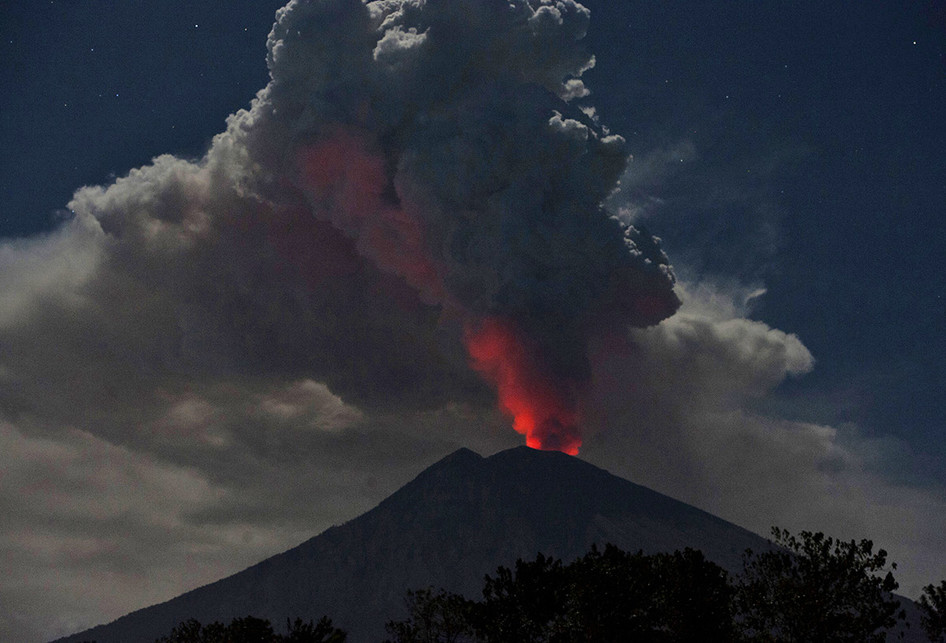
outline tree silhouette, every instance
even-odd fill
[[[631,641],[648,642],[699,641],[727,643],[735,639],[731,590],[726,573],[695,550],[650,556],[629,554],[609,544],[602,553],[596,548],[570,564],[539,554],[534,561],[518,560],[513,569],[502,567],[485,579],[482,601],[469,601],[456,594],[430,589],[407,593],[408,618],[386,625],[394,643],[435,643],[479,641],[487,643],[569,643],[585,641],[599,643]]]
[[[918,603],[922,613],[922,625],[930,640],[938,643],[946,640],[946,580],[940,582],[938,586],[926,585]]]
[[[886,552],[881,549],[874,553],[872,541],[838,541],[821,533],[801,532],[798,537],[773,527],[774,549],[758,554],[747,550],[744,560],[744,572],[737,585],[737,605],[746,638],[751,641],[797,643],[842,642],[861,643],[884,642],[886,631],[906,616],[890,593],[899,587],[890,571],[882,575],[886,567]]]
[[[693,549],[653,555],[631,554],[609,544],[602,553],[595,548],[569,566],[570,584],[567,620],[571,627],[566,640],[599,641],[622,641],[630,637],[638,641],[680,641],[729,642],[734,640],[732,592],[727,573],[717,565],[705,559],[702,553]]]
[[[275,633],[270,621],[250,616],[233,619],[228,626],[219,622],[203,625],[195,619],[189,619],[175,626],[168,635],[157,639],[155,643],[344,643],[347,636],[345,632],[334,627],[331,620],[324,616],[316,623],[311,621],[305,622],[298,618],[291,624],[287,618],[287,628],[288,632],[285,636]]]
[[[471,623],[470,613],[472,602],[460,595],[442,590],[436,591],[432,587],[425,589],[407,592],[405,602],[408,613],[407,619],[400,621],[389,621],[385,626],[390,638],[387,643],[468,643],[475,640]]]

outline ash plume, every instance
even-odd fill
[[[589,93],[579,78],[595,61],[582,46],[590,12],[576,1],[385,1],[365,3],[350,1],[293,2],[280,11],[268,44],[272,81],[253,110],[266,116],[248,131],[247,149],[274,173],[261,189],[271,201],[283,199],[286,178],[317,220],[326,222],[353,242],[359,255],[383,272],[400,277],[424,303],[441,307],[446,316],[462,325],[474,368],[499,388],[500,404],[523,426],[511,398],[532,397],[529,407],[565,407],[562,413],[538,410],[537,425],[564,425],[570,444],[580,444],[577,426],[580,402],[589,375],[588,339],[628,326],[649,326],[672,314],[679,304],[673,292],[673,276],[656,238],[613,217],[601,206],[626,167],[624,138],[610,133],[574,104]],[[478,345],[499,326],[506,330],[503,342],[516,345],[517,365],[502,365],[507,349],[484,361]],[[523,429],[534,446],[559,449],[560,441]]]
[[[13,269],[1,285],[17,306],[0,317],[4,360],[22,365],[10,404],[44,397],[43,390],[61,385],[71,392],[42,412],[67,422],[77,405],[100,396],[94,382],[107,368],[121,373],[118,399],[149,399],[157,382],[187,378],[279,377],[290,382],[313,378],[361,409],[432,408],[447,401],[494,396],[530,445],[576,452],[581,442],[581,409],[591,377],[589,347],[595,339],[658,323],[678,308],[672,272],[655,236],[615,219],[602,205],[626,167],[625,141],[595,120],[581,76],[595,61],[582,44],[590,12],[574,0],[295,0],[279,11],[267,44],[271,80],[247,109],[237,112],[198,162],[165,155],[106,186],[81,188],[69,205],[74,219],[49,239],[6,248]],[[81,258],[82,271],[21,296],[35,280],[26,269],[52,242]],[[41,337],[58,337],[55,350]],[[77,356],[66,363],[52,352]]]

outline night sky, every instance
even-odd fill
[[[7,571],[0,583],[0,640],[38,641],[88,627],[233,572],[365,511],[437,458],[463,445],[485,454],[522,442],[495,406],[495,379],[479,378],[464,358],[461,332],[443,329],[452,298],[440,298],[414,273],[357,244],[369,224],[334,218],[314,226],[305,210],[323,207],[311,184],[298,186],[300,202],[284,196],[298,176],[288,168],[299,141],[327,136],[313,122],[345,122],[358,68],[344,18],[312,18],[297,29],[299,51],[339,49],[316,63],[286,56],[284,81],[268,100],[290,107],[227,126],[268,82],[266,38],[281,2],[134,2],[23,2],[0,5],[0,317],[0,541]],[[453,292],[464,314],[504,314],[553,356],[550,372],[587,364],[590,377],[563,378],[591,391],[581,404],[587,423],[582,458],[764,534],[771,524],[874,540],[900,562],[901,590],[908,595],[946,576],[946,337],[946,56],[946,4],[938,1],[862,5],[766,2],[587,2],[592,17],[584,44],[596,63],[580,77],[591,93],[560,104],[563,137],[585,122],[592,142],[618,133],[631,159],[605,207],[623,221],[660,238],[676,277],[681,310],[650,330],[642,317],[627,317],[627,352],[585,359],[557,349],[588,332],[554,335],[530,311],[468,295],[477,279],[463,271]],[[404,71],[372,107],[389,126],[378,145],[416,150],[385,168],[414,168],[394,184],[404,203],[454,203],[420,180],[439,131],[401,128],[403,104],[422,104],[439,76]],[[486,64],[473,75],[494,95],[465,98],[455,118],[477,136],[529,132]],[[575,204],[602,191],[596,180],[557,162],[557,148],[536,148],[537,166]],[[163,153],[176,157],[108,193],[78,187],[110,185]],[[494,180],[474,152],[462,147],[473,182]],[[266,189],[244,188],[260,168],[241,165],[243,148],[267,173]],[[412,70],[411,39],[400,32],[397,64]],[[571,260],[571,245],[556,239],[545,252]],[[345,167],[372,174],[367,143],[364,154]],[[217,171],[196,172],[213,144]],[[520,100],[545,106],[548,96],[529,91]],[[444,179],[459,195],[466,188],[458,173]]]
[[[733,3],[702,12],[680,2],[665,6],[630,3],[619,20],[597,23],[598,67],[589,73],[589,85],[623,78],[595,97],[599,112],[645,154],[677,145],[686,150],[679,168],[652,191],[666,202],[653,209],[651,225],[663,239],[678,272],[690,278],[724,279],[767,288],[750,315],[800,337],[819,363],[816,370],[784,391],[807,414],[817,407],[819,421],[857,423],[863,430],[905,439],[920,453],[938,452],[946,419],[946,364],[944,277],[946,180],[944,106],[946,102],[946,4],[896,3],[855,11],[839,3],[801,8],[779,3]],[[945,482],[946,468],[942,459],[932,473]]]

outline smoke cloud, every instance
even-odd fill
[[[102,327],[147,326],[151,333],[135,348],[113,343],[141,367],[255,371],[269,367],[318,378],[346,398],[364,405],[424,404],[477,390],[474,372],[483,373],[531,445],[575,452],[580,444],[580,406],[590,378],[589,342],[628,326],[654,325],[678,308],[673,276],[656,238],[615,218],[602,206],[626,166],[625,140],[600,126],[573,102],[589,93],[579,78],[595,61],[581,46],[590,13],[576,1],[453,2],[328,0],[290,3],[280,11],[268,42],[271,81],[248,110],[237,113],[200,163],[164,157],[107,187],[80,190],[70,205],[77,226],[101,245],[101,266],[80,289],[90,306],[108,317]],[[495,352],[486,366],[475,341],[484,328],[504,328],[507,350]],[[524,420],[509,402],[515,396],[546,419]],[[510,353],[520,355],[516,365],[501,365]]]
[[[579,78],[595,61],[581,46],[590,15],[583,6],[570,0],[555,2],[293,2],[280,12],[269,41],[272,84],[260,99],[273,118],[253,126],[267,134],[248,146],[251,151],[292,134],[282,162],[299,166],[275,172],[303,196],[312,214],[351,240],[358,254],[380,271],[401,278],[424,303],[440,306],[445,316],[462,324],[474,364],[497,388],[501,404],[534,447],[559,448],[559,441],[521,417],[509,400],[516,397],[546,416],[566,415],[555,420],[575,453],[579,444],[578,405],[589,375],[588,340],[625,325],[650,326],[671,314],[678,306],[671,272],[655,238],[612,217],[602,206],[626,166],[624,139],[609,133],[569,101],[589,94]],[[489,367],[476,355],[481,326],[508,328],[504,340],[513,353],[522,354],[515,365],[500,365],[509,351],[495,352]],[[316,45],[308,35],[325,23],[344,24],[344,36],[328,35]],[[276,157],[270,149],[257,155]],[[533,383],[544,381],[540,394]]]

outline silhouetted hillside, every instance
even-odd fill
[[[236,574],[163,603],[134,612],[112,623],[59,640],[63,643],[94,639],[101,643],[151,641],[188,617],[207,622],[251,614],[282,624],[287,617],[317,618],[325,613],[350,634],[349,641],[356,643],[383,640],[385,621],[401,614],[405,589],[434,585],[476,596],[485,574],[539,552],[569,560],[587,551],[592,543],[613,543],[624,550],[651,553],[693,547],[733,573],[741,570],[741,554],[746,548],[765,549],[767,540],[705,512],[615,476],[572,456],[520,447],[484,458],[464,448],[440,460],[368,513]]]

